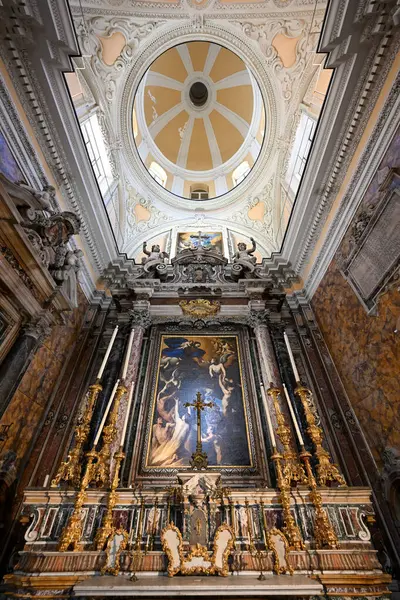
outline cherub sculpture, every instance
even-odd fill
[[[237,245],[238,250],[233,256],[233,265],[232,274],[236,280],[241,277],[250,277],[254,270],[257,259],[253,254],[256,249],[256,244],[255,240],[251,236],[252,247],[249,249],[247,249],[247,244],[243,242],[239,242]]]
[[[165,259],[169,259],[169,254],[166,252],[161,252],[159,244],[152,245],[151,251],[147,251],[147,242],[143,242],[143,252],[146,256],[142,258],[142,264],[147,275],[148,276],[154,276],[157,270],[159,276],[166,271],[166,266]]]
[[[243,242],[239,242],[237,245],[238,251],[234,254],[233,259],[233,263],[240,262],[248,262],[252,264],[256,264],[256,257],[252,256],[256,249],[256,244],[255,239],[251,237],[250,239],[252,243],[251,249],[247,250],[247,244]]]

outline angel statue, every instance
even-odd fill
[[[252,247],[249,249],[247,249],[247,244],[243,242],[239,242],[237,245],[238,249],[233,256],[233,262],[232,275],[235,279],[239,279],[241,277],[251,277],[254,271],[257,258],[253,254],[256,249],[256,244],[255,240],[251,236]]]
[[[147,251],[147,242],[143,242],[143,252],[146,256],[142,258],[142,264],[147,275],[151,277],[156,274],[161,275],[166,271],[166,264],[165,259],[169,259],[169,254],[166,252],[161,252],[159,244],[152,245],[151,251]]]

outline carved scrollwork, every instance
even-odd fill
[[[146,329],[151,326],[152,322],[149,310],[130,310],[129,312],[131,324]]]

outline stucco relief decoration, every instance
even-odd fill
[[[273,199],[274,179],[271,179],[258,195],[249,197],[243,209],[235,213],[231,216],[231,220],[252,230],[257,231],[263,234],[263,244],[269,246],[271,250],[276,249],[276,244],[274,236],[275,227],[273,221]],[[263,204],[260,211],[261,217],[255,218],[251,218],[251,210],[261,204]]]
[[[144,198],[128,184],[127,189],[128,193],[126,199],[126,220],[125,243],[126,245],[138,233],[143,233],[157,227],[163,223],[172,220],[172,217],[164,213],[155,207],[151,200]],[[148,219],[139,219],[135,211],[136,206],[143,208],[148,214]]]
[[[257,42],[270,68],[280,83],[283,97],[287,103],[291,100],[296,83],[301,79],[308,63],[312,57],[311,53],[315,49],[321,26],[321,19],[315,18],[311,25],[305,20],[300,19],[269,21],[260,25],[248,22],[241,22],[237,24],[245,35]],[[294,63],[290,66],[285,67],[279,54],[273,43],[274,39],[279,33],[290,39],[294,39],[299,38],[295,50],[296,55]]]
[[[138,23],[129,19],[109,18],[98,16],[77,25],[78,39],[84,56],[90,57],[91,66],[95,75],[97,75],[105,85],[105,94],[107,101],[111,103],[115,96],[120,78],[129,66],[143,39],[152,33],[162,22],[152,22]],[[110,38],[116,33],[121,33],[125,39],[125,44],[112,64],[106,64],[103,59],[103,47],[99,38]]]

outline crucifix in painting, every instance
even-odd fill
[[[197,415],[197,436],[196,451],[192,454],[191,463],[192,467],[198,469],[206,468],[208,466],[208,462],[207,453],[203,452],[202,444],[201,431],[201,412],[206,408],[214,408],[214,402],[205,402],[202,400],[201,393],[197,392],[196,396],[196,400],[192,403],[186,403],[183,405],[187,408],[192,407],[196,409]]]

